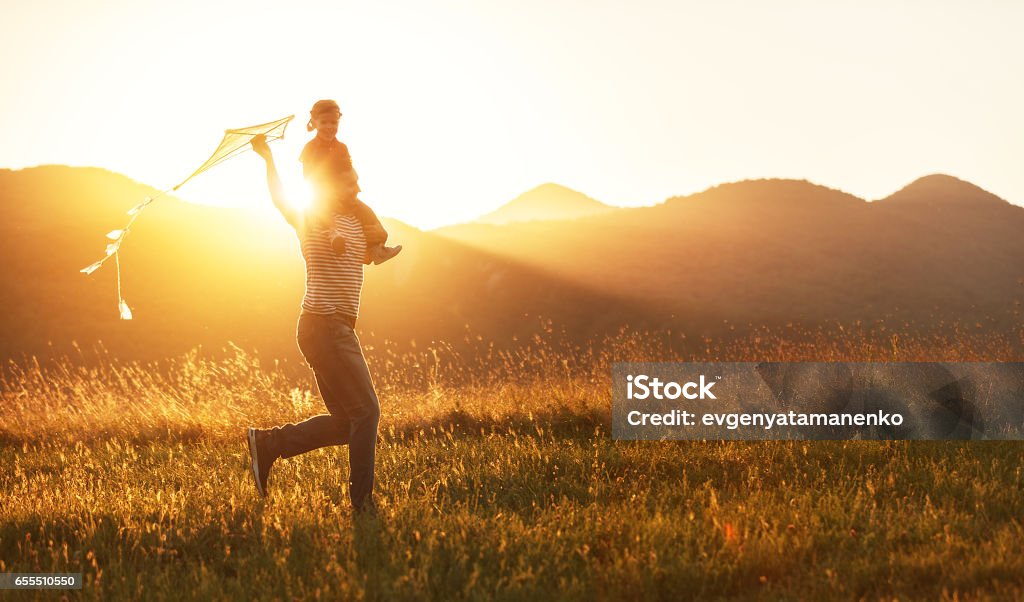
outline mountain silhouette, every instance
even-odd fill
[[[849,194],[800,180],[768,179],[723,184],[693,195],[670,198],[663,204],[579,219],[571,223],[539,222],[486,228],[471,224],[438,229],[437,233],[491,253],[512,255],[531,265],[542,265],[563,278],[644,302],[677,326],[700,330],[714,324],[768,324],[887,321],[925,326],[957,322],[1007,327],[1016,326],[1024,265],[1024,210],[946,175],[922,179],[889,199],[871,203]],[[931,211],[929,202],[900,202],[900,198],[925,198],[930,190],[939,204],[950,199],[975,199],[975,203],[957,202],[944,211]],[[945,181],[955,189],[949,193],[941,186]]]
[[[425,232],[393,220],[384,220],[393,241],[407,248],[395,261],[367,268],[359,330],[365,341],[468,343],[484,339],[502,345],[552,326],[577,337],[613,333],[622,328],[671,328],[674,332],[719,336],[757,326],[882,323],[900,331],[945,328],[954,323],[1006,332],[1020,325],[1019,305],[1024,279],[1024,209],[950,176],[928,176],[879,201],[869,202],[846,193],[800,180],[753,180],[724,184],[649,207],[618,209],[567,219],[522,221],[502,225],[471,223]],[[200,344],[215,348],[229,341],[298,361],[293,332],[303,291],[303,264],[294,232],[278,214],[196,205],[165,196],[138,219],[120,252],[123,292],[137,319],[127,322],[117,319],[117,286],[112,261],[90,277],[77,271],[102,256],[106,233],[127,223],[125,211],[156,190],[104,169],[47,166],[17,171],[0,170],[0,204],[7,218],[0,230],[5,269],[0,275],[0,357],[75,351],[71,341],[88,350],[99,339],[112,354],[147,360],[180,353]]]
[[[298,359],[293,333],[303,293],[304,269],[295,232],[275,213],[191,204],[172,197],[162,197],[141,215],[124,241],[120,255],[122,291],[136,318],[131,321],[118,320],[116,272],[113,259],[89,277],[78,270],[103,256],[106,232],[126,225],[126,211],[156,190],[102,169],[47,166],[16,171],[0,170],[0,205],[7,216],[0,238],[6,268],[0,277],[3,313],[0,322],[0,357],[73,351],[72,340],[86,350],[98,340],[115,355],[148,360],[183,352],[199,344],[215,348],[229,341]],[[359,330],[375,338],[400,342],[462,339],[472,335],[500,341],[538,329],[542,316],[570,329],[613,328],[628,316],[642,314],[632,302],[548,275],[543,269],[526,266],[512,257],[492,255],[391,220],[383,220],[393,242],[406,245],[401,257],[386,264],[367,268]],[[576,311],[582,305],[602,310],[604,320]]]
[[[554,183],[546,183],[526,192],[495,210],[475,219],[475,223],[498,225],[521,222],[572,219],[613,211],[615,208],[593,199],[579,192]]]
[[[975,185],[952,176],[941,174],[932,174],[918,179],[891,195],[877,202],[896,204],[905,204],[918,206],[937,207],[957,206],[972,209],[981,209],[988,206],[995,208],[1010,205],[1007,201]]]

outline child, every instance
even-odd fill
[[[317,134],[303,149],[299,158],[303,165],[304,177],[313,185],[315,194],[319,197],[341,194],[344,198],[340,199],[343,204],[350,208],[363,227],[367,242],[367,252],[363,263],[380,264],[396,256],[402,250],[402,246],[386,247],[387,234],[377,217],[370,207],[357,198],[359,190],[357,182],[358,177],[354,171],[347,146],[336,138],[341,112],[336,102],[332,100],[320,100],[313,105],[307,127],[308,132],[316,130]],[[343,252],[344,240],[332,240],[332,247],[339,253]]]

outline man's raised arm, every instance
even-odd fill
[[[267,171],[267,183],[273,203],[288,222],[295,228],[299,228],[300,218],[298,210],[289,203],[285,195],[283,185],[280,179],[272,153],[264,136],[260,135],[253,138],[251,142],[254,151],[265,160]]]

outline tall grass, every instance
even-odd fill
[[[88,585],[74,596],[95,599],[688,599],[1018,599],[1024,595],[1024,474],[1017,442],[617,442],[610,439],[610,364],[617,361],[690,360],[1020,360],[1020,333],[981,338],[964,330],[939,339],[832,329],[795,333],[761,331],[729,342],[629,331],[584,345],[551,328],[510,350],[482,340],[458,348],[442,344],[403,350],[387,342],[367,350],[383,411],[377,473],[381,520],[353,524],[347,506],[347,457],[342,448],[324,449],[275,464],[269,501],[260,501],[247,472],[243,426],[280,424],[325,411],[305,371],[231,347],[212,359],[196,350],[179,359],[145,365],[111,359],[88,365],[71,357],[52,363],[9,363],[0,379],[0,571],[83,571]],[[21,592],[27,600],[53,592]]]

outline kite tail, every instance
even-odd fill
[[[125,300],[123,299],[121,289],[121,277],[119,263],[119,254],[115,251],[115,262],[117,286],[118,303],[120,314],[120,318],[123,320],[132,320],[132,313]]]
[[[107,244],[106,256],[78,271],[89,275],[96,271],[113,255],[115,262],[117,274],[117,287],[119,312],[121,320],[132,320],[132,313],[122,295],[121,279],[118,253],[121,245],[132,226],[143,210],[156,199],[178,189],[195,176],[212,167],[245,151],[253,138],[258,135],[265,135],[269,141],[283,138],[288,124],[295,116],[293,115],[275,121],[233,130],[226,130],[223,139],[209,159],[187,178],[172,188],[161,191],[149,197],[128,211],[131,218],[125,228],[107,233],[107,239],[115,241]]]

